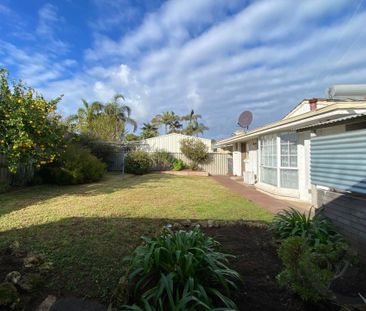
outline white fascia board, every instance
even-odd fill
[[[257,132],[251,133],[237,137],[233,137],[222,141],[222,143],[217,143],[217,146],[232,144],[238,142],[242,142],[268,134],[280,131],[291,129],[308,125],[315,121],[318,121],[323,119],[332,118],[340,116],[344,116],[352,114],[355,114],[355,110],[342,109],[340,110],[336,110],[328,112],[329,113],[319,114],[315,116],[281,125],[266,129]]]

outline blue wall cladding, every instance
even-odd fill
[[[312,184],[324,186],[340,190],[366,194],[366,130],[356,130],[338,134],[316,137],[311,139],[311,180]]]

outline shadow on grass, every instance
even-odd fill
[[[168,175],[157,173],[153,173],[140,176],[134,175],[128,175],[122,176],[122,174],[116,173],[108,173],[100,182],[78,185],[69,185],[65,186],[53,185],[44,185],[25,187],[16,189],[16,188],[7,193],[0,194],[0,217],[8,213],[25,208],[31,205],[40,204],[53,198],[65,196],[96,196],[106,194],[110,194],[125,189],[132,189],[136,187],[150,189],[161,186],[156,184],[162,181],[166,181],[178,178],[177,176]]]
[[[163,225],[181,221],[176,219],[131,218],[111,217],[106,218],[98,217],[74,217],[51,223],[6,231],[0,233],[0,248],[4,248],[16,239],[24,249],[45,255],[55,266],[48,285],[50,291],[63,295],[71,294],[80,297],[95,298],[105,303],[107,302],[120,277],[124,274],[127,268],[123,258],[130,255],[133,249],[141,243],[140,236],[154,236],[161,232]],[[252,221],[247,224],[253,224],[262,230],[266,230],[262,223]],[[0,270],[0,278],[4,278],[9,271]]]

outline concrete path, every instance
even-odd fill
[[[298,202],[287,200],[280,200],[273,197],[255,189],[255,187],[246,185],[242,182],[234,180],[228,176],[211,176],[215,181],[228,188],[235,193],[239,194],[251,201],[261,206],[273,214],[275,214],[284,209],[292,207],[302,212],[308,212],[311,206],[310,204]]]

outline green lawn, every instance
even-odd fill
[[[61,187],[44,185],[31,187],[0,195],[0,248],[17,239],[26,249],[45,254],[54,264],[55,268],[49,287],[62,292],[70,292],[79,296],[94,297],[106,301],[126,267],[122,260],[139,242],[140,235],[152,235],[160,231],[163,224],[180,219],[201,219],[270,221],[271,215],[260,207],[231,192],[208,177],[182,177],[160,174],[150,174],[142,176],[122,176],[118,174],[109,174],[103,181],[93,184]]]

